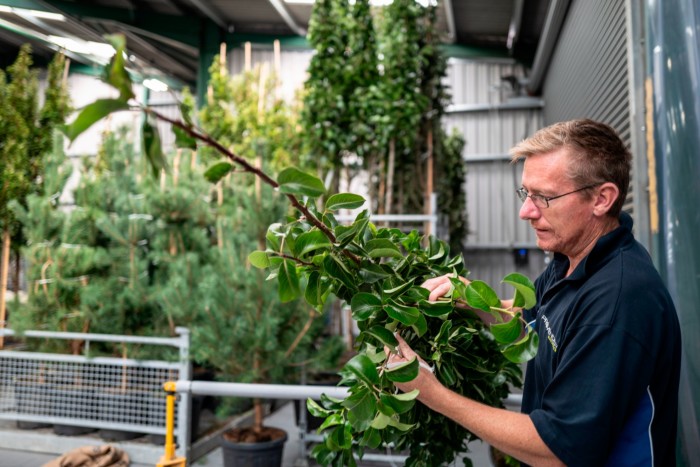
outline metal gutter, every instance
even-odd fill
[[[539,94],[544,80],[544,77],[551,60],[555,46],[570,4],[570,0],[552,0],[548,10],[542,35],[539,43],[526,88],[529,93],[534,95]]]
[[[447,114],[480,112],[506,110],[540,109],[544,107],[544,100],[539,98],[527,97],[519,97],[503,103],[497,104],[455,104],[447,106],[446,111]]]
[[[446,38],[448,43],[453,44],[456,40],[456,29],[453,8],[451,0],[443,0],[442,3],[444,7],[445,14],[448,32]]]

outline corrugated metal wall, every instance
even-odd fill
[[[451,59],[446,81],[452,94],[452,103],[444,124],[449,131],[455,127],[464,135],[466,142],[464,158],[467,165],[466,188],[470,232],[465,243],[465,261],[473,279],[483,280],[495,287],[503,297],[513,291],[498,284],[506,274],[517,271],[534,278],[544,269],[546,257],[542,251],[536,248],[534,234],[527,224],[518,218],[520,204],[514,192],[520,183],[521,167],[512,165],[508,154],[509,148],[542,126],[541,102],[537,99],[522,97],[501,78],[507,76],[524,77],[524,69],[509,61],[469,61]],[[514,251],[522,249],[527,250],[528,260],[526,264],[516,265]]]
[[[630,106],[630,76],[627,52],[628,29],[626,13],[626,0],[577,0],[571,2],[543,85],[543,97],[546,103],[544,110],[544,125],[570,119],[587,117],[607,123],[618,131],[628,146],[632,145]],[[632,183],[624,210],[633,212],[633,187]],[[635,157],[644,157],[641,153]]]

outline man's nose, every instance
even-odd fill
[[[534,218],[538,218],[541,214],[539,209],[534,203],[530,197],[527,197],[523,203],[520,209],[519,214],[520,219],[525,220],[533,219]]]

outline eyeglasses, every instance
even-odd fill
[[[597,186],[595,185],[588,185],[583,187],[560,195],[548,197],[546,196],[534,194],[529,194],[527,190],[523,186],[516,190],[517,195],[520,200],[524,203],[529,196],[535,206],[541,209],[548,208],[549,206],[549,202],[556,199]]]

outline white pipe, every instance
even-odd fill
[[[233,383],[198,381],[187,381],[181,380],[176,382],[176,392],[183,392],[195,395],[254,397],[277,399],[295,399],[304,400],[308,398],[319,400],[322,394],[341,399],[347,397],[349,388],[334,386],[306,386],[296,385],[272,384]]]

